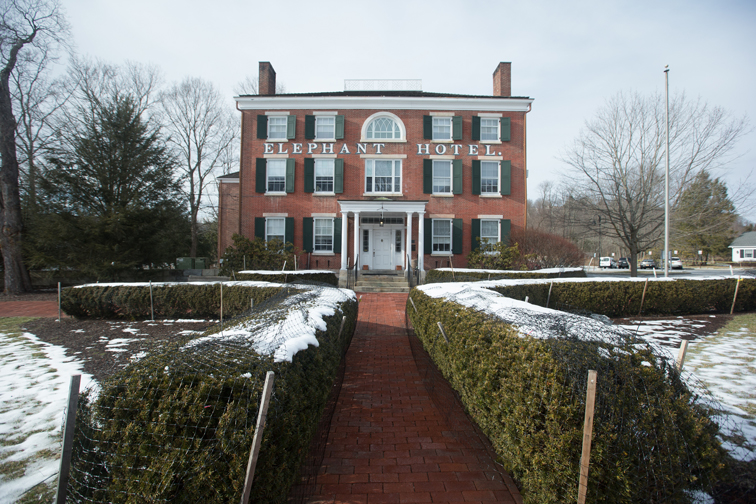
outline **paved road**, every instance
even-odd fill
[[[730,268],[710,268],[685,268],[682,270],[669,270],[669,276],[675,278],[707,277],[712,276],[731,276]],[[591,269],[587,270],[587,277],[601,277],[606,278],[629,277],[630,273],[629,270],[608,270]],[[647,277],[654,278],[654,270],[642,270],[638,269],[638,277],[645,278]],[[736,278],[739,275],[746,275],[746,270],[737,268],[733,268],[732,273]],[[663,269],[657,269],[656,272],[657,277],[664,277],[664,273]]]

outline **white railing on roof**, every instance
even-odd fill
[[[344,79],[344,91],[422,91],[422,79]]]

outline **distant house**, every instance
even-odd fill
[[[732,249],[732,262],[752,262],[756,261],[756,231],[747,232],[735,239],[729,247]]]

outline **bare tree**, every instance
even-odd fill
[[[0,171],[0,210],[2,225],[0,236],[4,264],[5,294],[15,294],[31,290],[31,281],[22,257],[22,239],[23,229],[19,189],[19,167],[16,148],[16,119],[14,115],[10,86],[10,75],[26,51],[48,51],[53,47],[66,41],[68,34],[68,26],[57,0],[5,0],[0,8],[0,52],[2,60],[0,64],[0,155],[2,159],[2,167]]]
[[[180,179],[185,196],[189,203],[191,226],[191,257],[196,256],[199,232],[198,217],[207,185],[213,178],[213,174],[222,168],[227,160],[229,147],[235,143],[240,128],[238,119],[225,104],[220,94],[211,83],[198,78],[186,78],[180,83],[173,85],[162,97],[162,101],[166,127],[170,134],[170,142],[173,146],[177,157],[181,160]]]
[[[259,80],[258,76],[252,76],[248,75],[234,87],[234,92],[238,95],[258,95],[258,84]],[[276,94],[284,94],[287,92],[284,84],[277,82],[275,90]]]
[[[571,167],[571,181],[567,183],[576,201],[583,205],[585,216],[602,215],[607,234],[620,239],[629,251],[632,277],[637,275],[637,254],[645,248],[653,246],[661,238],[664,224],[664,172],[665,118],[663,97],[620,93],[608,101],[592,120],[587,121],[584,130],[562,159]],[[675,208],[683,192],[701,170],[713,171],[725,167],[737,141],[746,131],[748,126],[745,118],[732,118],[725,110],[709,107],[700,101],[689,102],[683,94],[670,102],[670,206]]]

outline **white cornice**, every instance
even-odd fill
[[[427,201],[405,201],[371,200],[343,201],[338,201],[342,213],[354,212],[359,213],[368,212],[372,213],[381,212],[381,209],[386,212],[400,212],[404,213],[409,212],[424,212]]]
[[[374,110],[437,110],[441,111],[458,110],[468,110],[498,112],[528,112],[533,99],[529,98],[474,98],[452,97],[384,97],[330,96],[319,97],[315,96],[292,96],[281,95],[277,96],[235,96],[238,110],[335,110],[342,111],[351,109]]]

